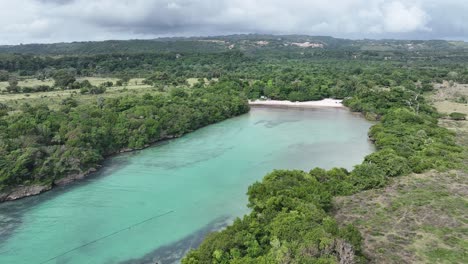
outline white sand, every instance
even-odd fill
[[[305,108],[314,107],[344,107],[343,103],[342,105],[342,100],[330,99],[322,99],[324,100],[316,101],[294,102],[289,101],[271,100],[261,100],[249,101],[249,105],[254,106],[274,106],[295,107],[301,107]]]

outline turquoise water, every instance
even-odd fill
[[[42,195],[0,205],[0,263],[140,263],[153,262],[168,263],[177,262],[187,249],[197,245],[206,232],[217,229],[248,212],[246,192],[248,186],[274,169],[299,169],[308,170],[318,166],[326,168],[337,166],[351,168],[374,150],[367,138],[367,131],[372,124],[343,109],[289,109],[253,108],[250,113],[199,130],[180,138],[141,151],[120,155],[109,160],[100,172],[84,180],[65,187],[61,187]]]

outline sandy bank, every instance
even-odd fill
[[[249,105],[254,106],[269,106],[290,107],[300,107],[304,108],[321,107],[344,107],[343,103],[342,105],[342,100],[330,99],[322,99],[324,100],[316,101],[294,102],[289,101],[271,100],[261,100],[249,101]]]

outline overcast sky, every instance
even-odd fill
[[[320,35],[349,38],[392,38],[415,39],[452,39],[468,41],[468,0],[0,0],[0,44],[41,43],[115,39],[129,39],[174,36],[202,36],[247,33],[297,34]]]

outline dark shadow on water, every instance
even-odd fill
[[[140,258],[127,260],[119,263],[121,264],[165,264],[180,263],[180,261],[187,253],[191,249],[198,247],[206,236],[208,234],[212,232],[217,231],[227,226],[230,222],[230,217],[224,216],[226,217],[221,217],[215,220],[203,228],[198,230],[190,235],[178,241],[171,244],[160,247]]]
[[[170,155],[160,155],[157,162],[153,161],[147,162],[143,165],[147,167],[162,168],[168,170],[179,168],[188,167],[198,163],[205,162],[209,160],[214,159],[233,149],[233,147],[226,147],[228,148],[211,149],[203,151],[179,151],[177,153]]]
[[[291,120],[286,120],[282,119],[284,120],[262,120],[255,122],[255,125],[258,125],[263,124],[265,127],[269,128],[273,128],[277,126],[289,123],[299,122],[300,121],[299,119]]]
[[[259,113],[260,118],[262,113],[262,112],[269,113],[285,113],[285,115],[282,115],[281,118],[275,119],[268,118],[270,119],[256,121],[253,125],[262,125],[268,128],[273,128],[285,124],[299,122],[304,119],[302,117],[308,117],[313,118],[325,114],[340,112],[344,112],[349,113],[349,111],[345,109],[339,108],[317,107],[317,108],[287,107],[281,106],[251,106],[251,112],[255,112]],[[297,117],[301,116],[301,118]]]

